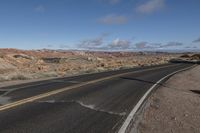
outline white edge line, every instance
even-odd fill
[[[192,65],[194,66],[189,67],[179,70],[167,75],[155,83],[143,96],[136,105],[133,109],[128,116],[119,130],[118,133],[126,133],[126,129],[127,130],[130,123],[136,113],[143,103],[147,97],[155,87],[159,84],[164,80],[169,77],[177,73],[191,68],[197,65]]]

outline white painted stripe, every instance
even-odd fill
[[[126,133],[126,132],[131,121],[136,113],[143,103],[147,97],[157,85],[161,83],[162,81],[171,76],[177,73],[191,68],[197,65],[193,65],[193,66],[179,70],[174,72],[170,74],[169,74],[158,81],[146,92],[136,105],[133,109],[128,116],[119,130],[118,133]]]

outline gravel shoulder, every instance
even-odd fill
[[[150,97],[140,117],[142,117],[136,129],[136,132],[141,133],[200,133],[200,77],[200,65],[194,68],[184,72],[179,73],[170,78],[162,87],[158,88],[154,94]],[[194,92],[190,91],[193,90]]]

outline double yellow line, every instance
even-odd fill
[[[142,72],[153,70],[160,69],[160,68],[164,68],[172,66],[176,66],[174,65],[170,65],[166,66],[153,68],[142,70],[140,70],[132,72],[128,72],[124,73],[111,76],[90,81],[81,83],[76,85],[71,86],[64,88],[52,91],[42,94],[28,98],[17,101],[4,105],[0,106],[0,111],[6,110],[17,106],[32,102],[43,98],[57,94],[68,90],[80,87],[87,85],[96,83],[102,81],[103,81],[114,78],[122,76],[129,74],[137,73]]]

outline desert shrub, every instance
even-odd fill
[[[15,75],[10,75],[10,77],[8,77],[8,80],[26,80],[31,78],[27,76],[22,74],[13,74]]]
[[[0,75],[0,79],[1,83],[3,81],[18,80],[26,80],[31,78],[29,76],[18,73],[10,73],[6,75],[4,74],[5,75]]]
[[[87,73],[92,73],[97,72],[95,71],[97,70],[89,69],[82,72]]]
[[[3,82],[1,81],[6,81],[6,79],[2,76],[0,76],[0,81]]]
[[[42,78],[53,77],[57,77],[59,75],[55,72],[46,72],[44,73],[37,73],[32,76],[35,78]]]
[[[42,60],[46,63],[60,63],[61,62],[61,58],[42,58]]]

